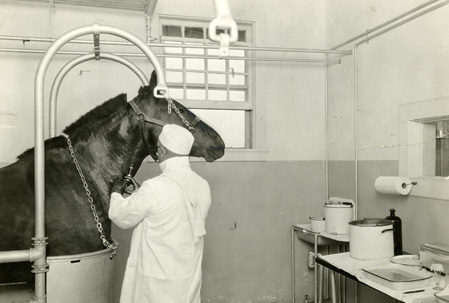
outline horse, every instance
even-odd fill
[[[111,222],[108,217],[109,201],[113,182],[126,175],[134,176],[146,157],[150,156],[157,162],[157,140],[164,124],[176,124],[190,129],[194,137],[194,143],[190,153],[191,157],[201,157],[210,163],[224,156],[225,144],[218,133],[181,104],[174,100],[154,97],[153,91],[157,81],[157,75],[153,72],[149,85],[140,88],[136,97],[128,103],[126,94],[121,94],[103,103],[84,115],[63,130],[63,135],[45,140],[46,237],[48,237],[47,256],[71,255],[97,251],[105,248],[96,224],[101,223],[104,239],[111,243]],[[0,251],[23,250],[30,248],[34,230],[34,149],[32,148],[19,156],[16,162],[0,169]],[[29,262],[0,264],[0,283],[30,282],[34,279]],[[93,206],[98,217],[98,222],[94,219]],[[91,192],[87,196],[85,186]],[[175,111],[169,113],[168,106]]]

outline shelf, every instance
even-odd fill
[[[339,235],[334,235],[329,233],[323,232],[315,232],[311,231],[311,224],[299,224],[297,225],[293,225],[293,227],[296,231],[297,237],[301,240],[314,244],[316,240],[318,246],[336,244],[336,242],[349,242],[349,234]]]

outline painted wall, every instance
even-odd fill
[[[256,64],[255,89],[257,104],[256,118],[261,127],[256,134],[257,140],[266,139],[258,145],[267,151],[267,162],[221,162],[214,163],[194,162],[194,168],[210,182],[213,192],[213,205],[208,216],[204,264],[203,301],[208,302],[290,302],[290,228],[292,224],[307,223],[309,215],[320,215],[325,196],[324,175],[325,67],[319,64],[260,62]],[[268,0],[233,1],[229,2],[236,20],[255,21],[255,42],[257,46],[315,48],[325,48],[324,1],[282,1],[275,6]],[[50,37],[54,38],[71,29],[96,22],[121,28],[145,39],[145,20],[142,13],[58,5],[52,10],[48,4],[5,0],[0,2],[0,35]],[[2,166],[15,160],[16,156],[34,144],[33,89],[35,72],[42,54],[21,54],[0,52],[0,161]],[[141,84],[126,67],[101,61],[84,63],[67,75],[59,95],[58,114],[58,131],[98,104],[125,91],[131,99]],[[214,18],[212,0],[161,0],[156,9],[157,14]],[[313,294],[313,271],[307,268],[306,261],[310,245],[297,240],[297,298]],[[131,234],[114,228],[114,236],[122,245],[118,256],[114,288],[117,301]],[[47,93],[56,74],[71,57],[58,54],[48,70],[46,84]],[[0,41],[0,47],[29,48],[45,48],[45,44]],[[156,175],[159,171],[155,163],[146,163],[139,172],[140,180]],[[149,75],[153,67],[144,60],[129,58]],[[260,56],[316,58],[316,55],[302,55],[261,53]],[[128,51],[128,47],[118,48],[103,46],[102,51]],[[66,48],[86,51],[90,48],[72,44]]]
[[[360,218],[367,217],[384,217],[388,215],[388,210],[393,207],[397,210],[397,215],[402,218],[403,242],[404,250],[416,254],[420,244],[432,242],[449,243],[449,235],[443,231],[448,229],[449,225],[448,215],[449,201],[419,198],[411,196],[396,196],[379,194],[375,191],[374,184],[376,177],[384,175],[399,175],[399,107],[403,104],[445,96],[449,95],[449,63],[447,59],[449,48],[449,37],[447,33],[449,7],[446,6],[412,21],[357,47],[357,86],[358,106],[354,111],[354,55],[344,58],[341,65],[328,67],[329,80],[328,84],[329,104],[328,108],[330,173],[330,195],[336,193],[355,197],[355,180],[357,179],[358,214]],[[340,1],[326,3],[328,47],[332,47],[409,10],[427,1]],[[377,297],[375,292],[363,289],[358,298],[363,302],[389,302],[384,298]],[[354,140],[355,111],[357,116],[357,147]],[[358,155],[357,172],[354,165],[355,149]],[[353,50],[353,43],[342,48]],[[342,180],[342,172],[349,177]]]
[[[308,214],[315,214],[321,210],[317,208],[317,202],[324,199],[322,185],[323,173],[322,161],[307,161],[283,162],[220,162],[209,164],[194,162],[191,167],[210,182],[213,203],[206,221],[205,252],[204,250],[202,301],[211,303],[244,302],[291,302],[291,224],[308,222]],[[307,254],[314,247],[295,238],[297,267],[296,266],[297,298],[303,298],[307,294],[313,297],[313,271],[306,267]],[[125,231],[113,229],[114,237],[120,244],[120,252],[117,256],[116,271],[121,274],[115,275],[114,290],[117,298],[119,292],[129,246],[131,231]],[[147,164],[139,170],[139,178],[157,175],[160,171],[156,164]]]

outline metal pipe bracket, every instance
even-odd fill
[[[220,58],[229,56],[229,44],[238,41],[238,30],[236,22],[233,19],[229,7],[227,0],[214,0],[215,5],[216,17],[214,20],[212,20],[209,26],[209,38],[213,41],[220,43],[220,52],[219,50]],[[216,32],[220,29],[224,31],[219,34]]]
[[[94,23],[93,26],[94,47],[95,60],[100,60],[100,28],[99,24]]]

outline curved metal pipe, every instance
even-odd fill
[[[64,34],[52,43],[43,57],[40,62],[36,73],[34,87],[35,99],[35,147],[34,160],[35,178],[34,182],[35,188],[35,214],[36,218],[35,229],[35,249],[38,250],[38,255],[43,257],[37,259],[33,265],[35,276],[35,302],[46,302],[45,282],[47,265],[46,260],[45,216],[45,161],[44,154],[45,150],[44,145],[44,85],[46,73],[52,59],[56,54],[60,48],[70,41],[81,36],[89,34],[99,35],[101,33],[109,34],[123,38],[136,45],[149,58],[155,69],[158,77],[158,83],[155,89],[155,93],[162,91],[168,92],[163,71],[161,66],[156,57],[145,43],[135,36],[123,30],[109,26],[101,26],[97,24],[90,26],[86,26],[78,28]]]
[[[50,113],[49,117],[50,121],[50,129],[49,131],[50,137],[56,137],[57,99],[60,87],[64,78],[73,68],[82,63],[88,61],[96,59],[95,53],[89,53],[78,57],[68,62],[58,73],[52,85],[50,95]],[[108,53],[100,53],[100,59],[104,59],[114,61],[122,64],[126,66],[133,71],[136,75],[141,81],[144,86],[149,84],[148,80],[144,73],[132,62],[124,58],[114,54]]]

